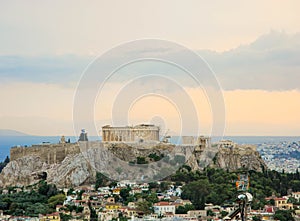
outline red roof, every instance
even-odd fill
[[[265,206],[265,211],[269,213],[274,213],[275,211],[274,212],[274,207],[272,206]]]
[[[275,202],[277,200],[288,200],[285,198],[274,198]]]
[[[156,206],[167,206],[172,205],[170,203],[165,201],[162,201],[157,203],[153,204]]]
[[[48,214],[45,216],[59,216],[59,212],[53,212],[55,213]]]

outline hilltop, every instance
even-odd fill
[[[86,149],[82,148],[78,143],[70,144],[45,145],[23,148],[13,148],[10,152],[15,154],[11,158],[11,162],[5,167],[0,175],[0,186],[4,187],[11,186],[24,186],[33,184],[43,179],[60,187],[81,186],[79,185],[94,183],[96,176],[96,172],[95,168],[111,178],[118,180],[143,178],[143,182],[153,179],[159,180],[170,175],[170,169],[174,172],[185,162],[194,171],[201,171],[206,167],[219,168],[230,171],[234,171],[245,166],[251,170],[262,172],[267,168],[255,148],[243,145],[238,145],[232,148],[213,146],[204,150],[200,149],[190,152],[189,146],[175,146],[171,144],[166,144],[160,143],[146,148],[122,143],[106,144],[94,142],[89,142],[85,145],[91,145]]]

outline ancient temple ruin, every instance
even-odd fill
[[[155,141],[159,141],[159,133],[160,129],[159,127],[152,124],[141,124],[134,126],[114,127],[107,125],[102,127],[102,141],[105,142],[134,142]]]

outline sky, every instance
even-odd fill
[[[222,1],[181,1],[177,0],[153,1],[136,0],[124,1],[33,1],[0,1],[0,129],[11,129],[35,135],[73,135],[79,132],[73,129],[74,115],[74,101],[82,75],[95,59],[119,45],[141,39],[160,39],[177,43],[198,54],[208,64],[217,80],[224,99],[225,115],[224,135],[287,136],[299,136],[300,132],[300,26],[299,1],[240,1],[236,0]],[[94,121],[98,131],[104,124],[134,124],[146,122],[160,123],[164,131],[170,130],[174,134],[181,133],[182,121],[187,124],[199,123],[200,134],[210,134],[214,120],[220,113],[212,109],[212,102],[205,91],[209,85],[198,87],[183,73],[170,67],[154,66],[145,63],[143,67],[132,66],[120,72],[106,84],[101,93],[95,94]],[[129,100],[125,110],[129,122],[122,121],[119,103],[132,95],[136,95],[136,100]],[[131,82],[136,71],[162,75],[166,73],[168,78],[159,78],[153,75],[150,79],[142,78]],[[161,47],[154,54],[166,54],[173,58],[177,56]],[[97,80],[100,84],[105,82],[105,70],[100,70]],[[113,63],[122,58],[121,54],[106,62]],[[142,51],[131,51],[134,56],[142,56]],[[182,107],[189,98],[193,106]],[[198,120],[193,116],[192,107],[197,111]],[[193,133],[193,130],[184,130],[184,134]],[[87,127],[83,120],[79,126]]]

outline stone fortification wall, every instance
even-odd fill
[[[11,161],[16,160],[25,156],[35,155],[40,157],[42,161],[43,161],[49,164],[61,163],[65,158],[68,154],[76,154],[80,152],[79,144],[75,143],[61,143],[59,144],[49,144],[33,145],[30,147],[12,147],[10,150],[10,157]]]

